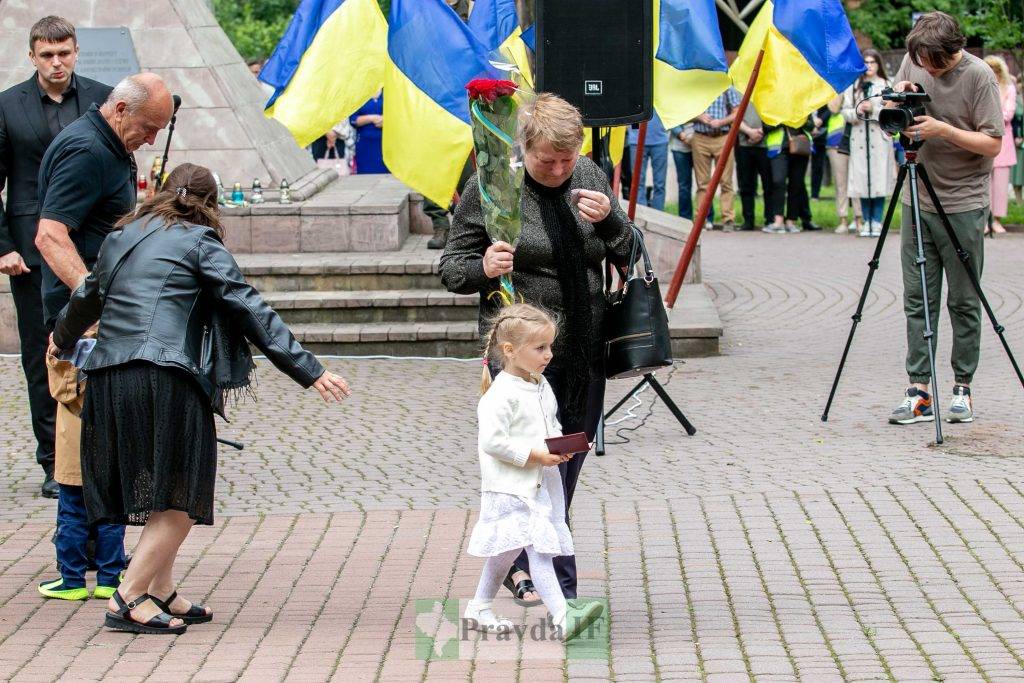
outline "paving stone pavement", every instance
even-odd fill
[[[935,447],[932,424],[893,428],[884,421],[903,391],[905,338],[896,240],[888,243],[829,423],[819,419],[873,247],[872,241],[818,234],[706,234],[704,270],[726,328],[721,357],[690,360],[659,376],[700,431],[689,438],[647,391],[634,413],[647,420],[639,431],[609,429],[608,455],[588,458],[572,509],[582,594],[608,600],[608,653],[571,651],[528,637],[501,643],[470,638],[453,650],[441,650],[449,624],[440,611],[425,615],[432,599],[465,599],[473,593],[481,562],[463,552],[479,496],[473,412],[480,364],[450,361],[330,360],[358,392],[344,407],[325,406],[261,362],[258,401],[237,406],[221,435],[245,441],[246,450],[221,454],[216,525],[195,530],[185,545],[178,569],[183,592],[214,607],[216,619],[177,638],[134,638],[101,629],[101,604],[43,602],[33,585],[54,573],[51,538],[54,504],[36,496],[38,482],[17,359],[0,359],[0,631],[0,677],[16,680],[327,680],[496,679],[919,680],[1020,680],[1024,675],[1024,395],[986,320],[981,365],[974,384],[978,420],[970,425],[945,425],[946,443]],[[984,286],[1012,347],[1024,358],[1024,237],[1013,235],[986,242]],[[944,313],[939,332],[941,408],[947,408],[952,380],[948,362],[949,326]],[[543,608],[524,609],[499,601],[500,611],[526,624],[541,623]],[[632,385],[617,381],[609,387],[609,405]]]

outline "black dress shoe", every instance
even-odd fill
[[[804,222],[802,225],[804,231],[819,231],[823,229],[816,224],[812,222]]]
[[[41,495],[46,498],[53,499],[57,499],[59,496],[59,484],[53,479],[53,474],[48,472],[45,477],[45,479],[41,487]]]
[[[755,229],[754,225],[749,223],[745,223],[738,229],[741,231],[754,231]]]

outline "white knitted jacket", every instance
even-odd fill
[[[545,447],[544,438],[561,436],[561,427],[556,416],[558,403],[546,379],[541,377],[538,384],[505,372],[500,372],[488,390],[481,398],[478,405],[479,436],[478,441],[482,490],[534,498],[541,485],[541,466],[527,464],[531,450]]]

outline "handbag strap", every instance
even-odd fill
[[[642,255],[644,266],[644,280],[649,283],[655,279],[652,261],[646,248],[645,241],[639,227],[631,226],[633,236],[627,268],[616,267],[620,277],[620,287],[630,280],[636,278],[635,267],[638,255]],[[612,276],[610,259],[605,258],[605,294],[611,294]]]

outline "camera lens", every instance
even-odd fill
[[[899,107],[881,109],[879,113],[879,125],[886,133],[893,134],[898,134],[914,123],[914,114],[906,107],[901,106]]]

